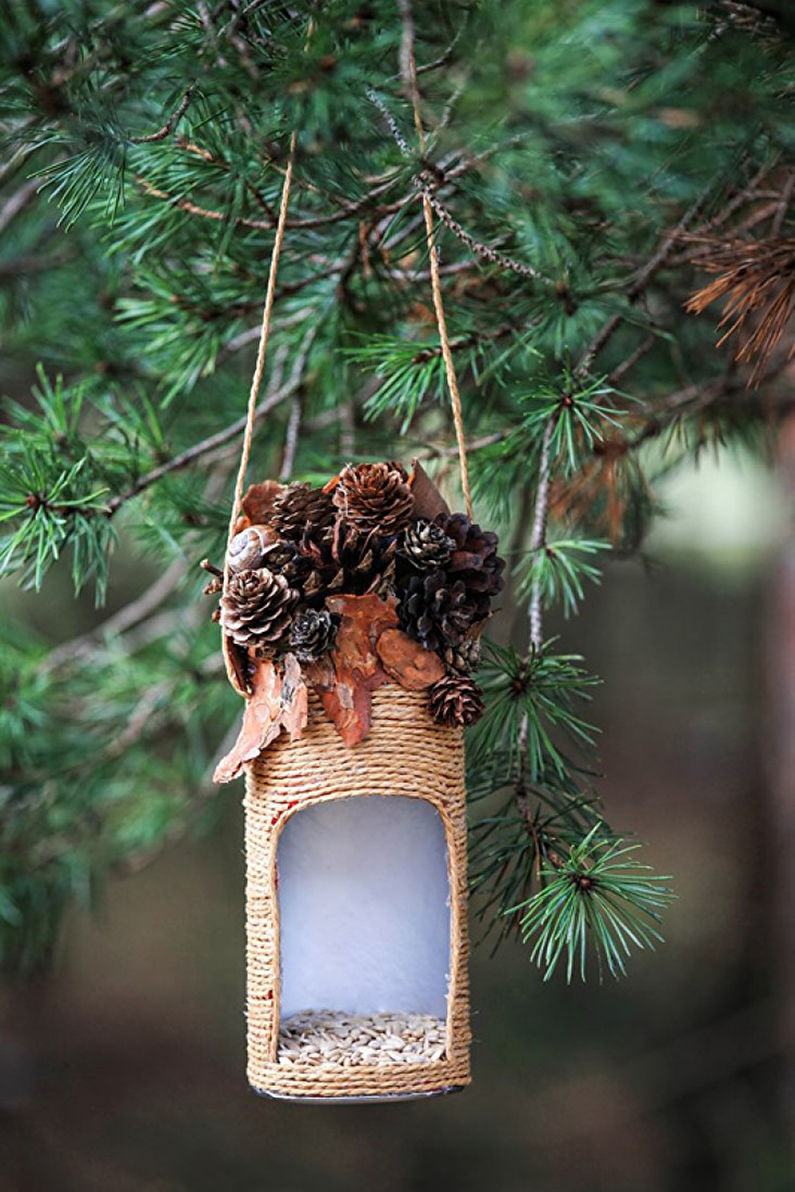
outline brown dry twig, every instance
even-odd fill
[[[159,130],[149,135],[130,137],[132,143],[141,144],[154,143],[164,140],[168,137],[175,126],[187,110],[191,102],[196,86],[195,82],[186,91],[178,107]]]

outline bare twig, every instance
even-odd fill
[[[537,486],[530,547],[531,553],[536,553],[545,548],[549,505],[549,495],[551,476],[550,444],[558,418],[558,411],[551,416],[546,425],[542,436]],[[542,594],[540,581],[537,577],[532,584],[529,604],[530,642],[533,648],[540,649],[543,643],[542,604]]]
[[[650,350],[656,342],[655,334],[649,334],[627,358],[614,368],[608,378],[608,383],[616,386]]]
[[[302,402],[300,393],[296,391],[291,400],[291,408],[286,430],[282,461],[279,473],[279,481],[283,483],[287,482],[293,473],[300,429],[302,416]]]
[[[106,507],[107,516],[112,517],[122,505],[173,472],[187,467],[201,457],[243,434],[247,419],[244,415],[226,427],[166,461],[142,476],[128,489],[112,498]],[[254,414],[254,420],[258,422],[285,400],[293,395],[302,383],[303,373],[312,343],[319,327],[315,323],[305,336],[288,381],[276,391],[267,395],[258,405]]]
[[[426,168],[414,177],[414,184],[449,231],[478,257],[509,271],[536,281],[541,281],[549,285],[555,284],[532,265],[521,262],[480,241],[464,228],[440,200],[437,193],[437,180],[430,169]],[[388,128],[403,156],[412,159],[414,155],[394,117],[382,99],[371,87],[366,90],[367,97],[377,108],[384,118]]]
[[[188,564],[181,558],[175,560],[158,578],[154,583],[139,596],[88,633],[64,643],[50,652],[46,660],[46,669],[52,669],[68,662],[90,655],[97,644],[104,639],[117,636],[150,616],[172,593],[176,584],[186,572]]]
[[[135,180],[145,194],[166,201],[171,205],[194,216],[218,222],[229,221],[235,225],[260,230],[270,230],[274,227],[271,219],[261,220],[238,215],[231,216],[225,212],[200,206],[187,199],[175,196],[155,186],[142,176],[137,176]]]
[[[777,237],[780,233],[790,205],[795,189],[795,170],[788,176],[782,188],[778,201],[777,209],[771,225],[770,233],[772,237]]]
[[[682,234],[703,209],[711,189],[707,188],[691,205],[676,225],[665,234],[658,246],[626,289],[625,296],[627,302],[631,307],[645,291],[651,280],[668,259]],[[625,317],[623,312],[610,317],[593,338],[584,353],[576,370],[576,375],[581,378],[589,373],[595,359],[612,338]]]
[[[42,184],[40,178],[36,177],[30,179],[21,186],[8,198],[0,209],[0,235],[4,232],[11,223],[31,202]]]
[[[159,130],[152,134],[128,138],[134,143],[139,144],[154,143],[167,139],[174,127],[185,113],[190,104],[196,87],[195,82],[186,91],[178,107]]]

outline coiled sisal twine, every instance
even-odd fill
[[[428,712],[426,694],[407,691],[390,681],[373,693],[372,728],[367,738],[352,749],[346,746],[314,697],[310,702],[309,721],[300,739],[293,741],[283,734],[246,768],[246,871],[248,1080],[256,1091],[279,1097],[302,1099],[384,1099],[428,1095],[462,1087],[470,1082],[465,784],[463,729],[436,725]],[[329,799],[395,795],[427,799],[439,814],[446,838],[451,932],[448,977],[445,1053],[441,1059],[413,1063],[380,1062],[369,1064],[278,1062],[281,978],[277,856],[280,834],[290,816]],[[249,394],[246,422],[228,534],[230,543],[240,514],[270,330],[279,259],[284,239],[297,142],[292,135],[270,265],[256,364]],[[466,509],[472,513],[461,405],[444,313],[430,204],[423,198],[433,298],[451,400]],[[423,144],[414,67],[411,77],[418,134]],[[241,691],[228,664],[229,680]],[[225,565],[224,586],[230,576]]]
[[[278,1096],[301,1098],[395,1098],[448,1091],[469,1084],[469,1019],[465,787],[463,729],[439,726],[430,717],[425,696],[388,683],[373,693],[373,722],[369,736],[352,749],[345,746],[319,703],[311,700],[309,722],[301,738],[293,743],[284,734],[250,765],[246,774],[246,868],[248,1080],[255,1090]],[[337,1063],[280,1065],[277,1058],[280,1011],[280,958],[277,856],[280,835],[288,819],[303,809],[333,799],[380,796],[424,797],[439,813],[446,839],[451,931],[446,1024],[446,1051],[442,1060],[413,1063],[382,1062],[348,1067]]]

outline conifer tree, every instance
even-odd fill
[[[186,833],[212,828],[224,802],[208,778],[238,704],[224,677],[198,561],[221,558],[284,172],[294,136],[295,171],[250,477],[323,482],[349,460],[419,459],[450,495],[457,493],[456,450],[430,283],[422,202],[430,205],[478,520],[500,530],[512,595],[486,649],[486,715],[470,733],[471,874],[478,912],[499,936],[518,931],[544,973],[623,972],[629,952],[659,940],[658,919],[671,894],[601,804],[587,664],[544,628],[547,609],[574,614],[612,555],[639,552],[655,509],[655,481],[708,447],[739,441],[763,453],[790,399],[786,386],[793,302],[793,16],[786,2],[677,4],[640,0],[437,0],[412,8],[407,0],[115,4],[107,0],[10,0],[0,22],[3,151],[0,173],[0,304],[4,341],[0,566],[44,609],[61,573],[103,605],[119,558],[134,558],[142,576],[135,598],[75,638],[4,617],[0,714],[0,958],[8,971],[34,973],[51,963],[66,906],[90,900],[103,881],[142,866]],[[416,54],[421,123],[415,125],[408,54]]]

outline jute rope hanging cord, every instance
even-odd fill
[[[240,460],[236,481],[227,538],[229,546],[234,536],[236,524],[241,510],[245,480],[252,444],[258,395],[263,377],[274,302],[279,260],[284,239],[294,165],[297,137],[294,131],[291,136],[273,248],[269,268],[266,294],[256,361],[249,394],[245,427]],[[229,550],[224,570],[224,588],[229,581]]]
[[[438,256],[434,238],[434,225],[432,204],[427,194],[422,193],[422,202],[434,308],[451,402],[457,444],[462,488],[467,515],[472,521],[473,513],[461,400],[448,333],[441,288]],[[401,48],[401,68],[410,96],[420,151],[424,152],[426,142],[422,120],[414,44],[414,30],[413,17],[409,0],[401,0],[399,5],[403,24],[403,36]]]
[[[284,240],[294,165],[297,137],[294,131],[291,137],[271,258],[256,361],[249,394],[244,434],[227,536],[228,545],[232,541],[241,507],[254,430],[257,401],[264,371],[274,301],[279,260]],[[433,302],[450,396],[458,451],[462,487],[467,515],[471,519],[473,514],[461,401],[449,339],[442,297],[438,258],[434,241],[433,211],[429,198],[423,193],[422,200],[429,257]],[[401,0],[400,6],[404,30],[402,50],[402,68],[411,96],[416,130],[421,151],[425,148],[413,37],[413,20],[408,0]],[[224,588],[229,581],[228,552],[224,571]]]

